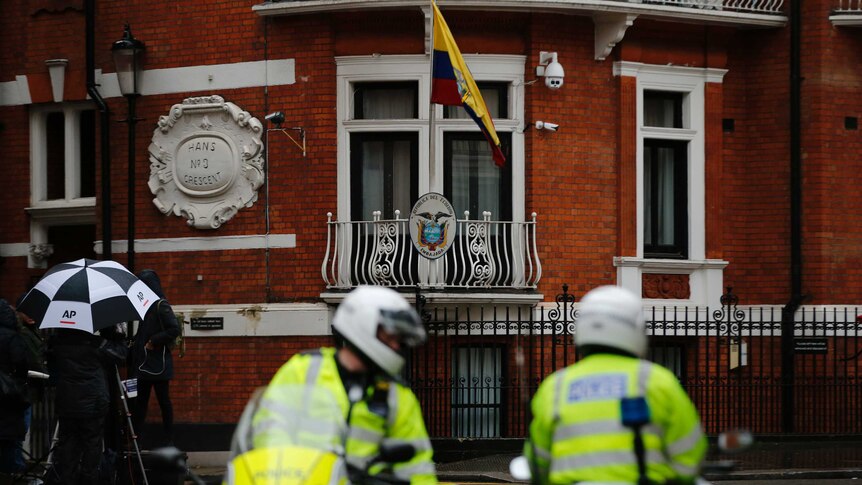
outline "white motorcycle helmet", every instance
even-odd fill
[[[424,342],[427,337],[418,314],[402,295],[389,288],[374,286],[359,286],[347,295],[336,310],[332,323],[334,330],[344,338],[350,346],[392,378],[397,379],[405,363],[404,357],[398,352],[392,349],[378,338],[378,329],[382,328],[387,333],[399,336],[403,346],[413,347]]]
[[[575,345],[579,348],[592,345],[612,348],[621,350],[641,358],[645,358],[647,351],[646,327],[641,299],[632,292],[624,288],[609,285],[598,287],[588,292],[580,301],[579,314],[576,324]]]

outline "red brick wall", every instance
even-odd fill
[[[266,18],[250,12],[257,0],[248,2],[136,4],[96,2],[95,67],[113,73],[110,44],[121,36],[123,22],[131,22],[134,35],[147,44],[145,67],[151,69],[293,58],[296,63],[296,84],[290,85],[145,97],[139,100],[136,146],[136,235],[144,238],[264,234],[268,201],[271,233],[296,234],[297,248],[271,250],[268,264],[264,250],[135,255],[138,266],[158,269],[173,304],[258,303],[267,298],[267,274],[272,301],[317,301],[324,288],[319,269],[326,242],[326,212],[336,211],[336,93],[334,56],[423,52],[424,27],[419,12],[304,15]],[[526,214],[537,211],[543,276],[539,290],[550,300],[566,282],[577,299],[595,285],[615,282],[614,255],[635,255],[634,168],[634,81],[612,76],[614,60],[729,69],[722,85],[707,85],[707,256],[730,261],[724,277],[745,304],[785,303],[789,295],[789,29],[731,29],[638,19],[606,61],[594,61],[593,22],[585,16],[498,13],[490,20],[470,12],[444,11],[463,52],[524,54],[527,81],[533,80],[540,51],[556,51],[567,73],[565,86],[552,92],[539,81],[526,87],[526,126],[543,119],[561,124],[559,133],[526,131]],[[860,130],[844,130],[844,116],[861,117],[862,40],[856,30],[832,26],[827,19],[829,2],[806,2],[803,51],[804,289],[814,303],[849,302],[862,297],[862,229],[856,224],[862,204],[859,169]],[[269,111],[283,110],[289,125],[307,130],[307,156],[278,131],[269,135],[269,202],[263,189],[257,202],[217,231],[194,231],[180,217],[160,215],[144,182],[150,176],[147,149],[156,121],[184,97],[218,93],[260,119]],[[288,354],[317,340],[294,338],[269,339],[188,339],[189,354],[179,361],[175,392],[182,404],[177,419],[230,422],[237,416],[248,392],[271,375]],[[0,8],[0,82],[11,82],[16,74],[28,74],[35,102],[51,100],[45,59],[68,58],[66,99],[85,98],[84,19],[81,9],[32,12],[31,2],[8,0]],[[0,243],[28,242],[29,134],[27,107],[1,107],[0,118],[7,187],[0,196],[6,214],[0,221]],[[126,125],[116,122],[126,116],[126,100],[110,98],[113,238],[126,238]],[[25,258],[7,258],[0,270],[0,296],[13,299],[40,270],[25,270]],[[721,118],[735,119],[734,133],[721,132]],[[226,378],[221,388],[203,388],[212,376]]]
[[[578,298],[595,285],[614,283],[616,272],[611,259],[618,254],[618,221],[617,196],[619,179],[618,158],[619,128],[618,81],[613,77],[611,61],[597,62],[593,60],[592,22],[589,18],[534,14],[531,19],[525,78],[533,80],[540,51],[556,51],[566,71],[565,83],[560,90],[548,90],[541,79],[526,88],[525,119],[528,123],[540,120],[559,122],[561,127],[557,133],[540,132],[528,127],[526,133],[527,213],[538,212],[539,254],[544,267],[539,291],[553,296],[564,282]]]
[[[811,295],[813,304],[840,301],[857,302],[862,296],[862,230],[857,223],[862,207],[862,196],[857,189],[862,181],[859,168],[862,131],[844,129],[844,118],[862,116],[862,99],[859,88],[862,75],[862,39],[852,28],[832,27],[822,6],[805,4],[803,13],[802,66],[803,130],[802,135],[804,192],[802,202],[805,258],[803,264],[803,288],[805,293]]]
[[[185,356],[179,359],[175,348],[174,353],[175,378],[171,384],[171,394],[174,402],[175,420],[179,422],[206,423],[235,423],[251,394],[256,388],[267,384],[279,368],[293,355],[304,350],[333,345],[330,337],[282,337],[260,338],[249,337],[228,339],[210,338],[186,339]],[[155,421],[161,420],[157,410],[148,416]],[[151,409],[159,409],[153,405]]]

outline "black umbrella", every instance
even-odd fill
[[[40,323],[40,328],[73,328],[91,333],[121,322],[142,319],[151,305],[159,298],[150,288],[122,265],[114,261],[102,261],[87,259],[82,259],[71,262],[58,264],[50,269],[22,300],[17,309]]]

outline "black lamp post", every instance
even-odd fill
[[[127,265],[129,270],[134,272],[134,258],[135,224],[134,209],[135,177],[134,154],[136,118],[136,98],[140,96],[139,77],[141,66],[141,58],[145,48],[144,43],[133,37],[130,27],[127,23],[124,28],[123,37],[112,44],[112,49],[120,91],[127,100],[128,104],[128,116],[125,120],[128,124],[128,235],[128,254]]]

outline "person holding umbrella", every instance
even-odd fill
[[[56,464],[61,484],[96,483],[99,473],[105,424],[110,408],[110,399],[107,368],[125,361],[105,351],[107,339],[122,342],[123,334],[114,327],[109,327],[94,334],[68,329],[56,329],[49,339],[49,367],[52,377],[56,378],[56,397],[55,404],[59,418],[59,429],[56,453]]]
[[[168,446],[173,443],[173,410],[169,392],[169,385],[174,373],[171,345],[180,334],[179,324],[170,304],[165,297],[158,274],[153,269],[144,269],[137,274],[138,278],[149,286],[159,298],[151,307],[137,329],[134,341],[133,352],[138,381],[138,392],[133,420],[135,429],[140,434],[146,418],[151,389],[154,389],[161,413],[165,441]]]
[[[52,329],[52,334],[48,339],[48,368],[57,389],[55,404],[59,418],[58,440],[54,462],[61,484],[96,483],[101,460],[105,421],[110,406],[107,367],[111,366],[119,382],[117,366],[125,361],[123,334],[115,327],[121,322],[141,319],[159,297],[147,286],[118,262],[82,259],[53,266],[21,301],[17,309],[40,323],[40,329]],[[144,469],[136,441],[132,436],[140,467]]]

